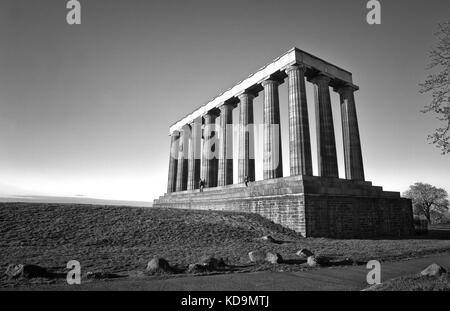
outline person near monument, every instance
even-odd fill
[[[203,192],[204,184],[204,182],[201,178],[199,181],[199,186],[200,192]]]

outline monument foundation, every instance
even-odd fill
[[[306,237],[359,238],[390,236],[405,236],[413,233],[411,200],[400,197],[400,193],[383,191],[381,187],[372,186],[370,182],[345,180],[336,178],[325,178],[313,176],[300,175],[296,176],[252,182],[247,187],[243,184],[232,185],[220,187],[208,188],[202,192],[197,191],[184,191],[167,194],[155,201],[154,207],[247,212],[259,214],[281,225],[294,230]]]

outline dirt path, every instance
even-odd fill
[[[78,286],[58,285],[41,286],[30,289],[43,290],[159,290],[168,291],[172,290],[191,291],[198,291],[207,290],[211,291],[234,290],[257,291],[279,290],[284,291],[303,291],[338,290],[343,291],[360,290],[366,287],[366,276],[368,271],[365,266],[347,266],[341,267],[325,268],[299,272],[266,272],[240,273],[204,276],[194,276],[173,278],[164,280],[150,280],[146,278],[130,278],[107,281],[99,281],[87,283]],[[382,281],[405,275],[418,273],[432,263],[437,263],[445,267],[450,267],[450,253],[446,253],[394,262],[386,262],[381,264],[381,271]]]

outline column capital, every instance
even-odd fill
[[[179,137],[180,135],[180,131],[178,130],[174,131],[170,134],[170,136]]]
[[[329,85],[330,81],[331,83],[331,78],[325,74],[319,73],[319,74],[310,79],[310,81],[314,84],[325,84]]]
[[[184,124],[186,125],[183,125],[179,131],[179,134],[180,138],[188,137],[190,136],[192,127],[188,124]]]
[[[183,131],[190,130],[191,128],[190,122],[189,124],[186,124],[182,126],[180,130]]]
[[[205,119],[208,117],[211,117],[215,118],[219,116],[219,111],[221,111],[217,108],[214,108],[210,110],[205,113],[204,113],[202,117]]]
[[[228,109],[234,109],[235,105],[234,107],[234,104],[226,102],[225,102],[220,106],[217,108],[220,110],[221,114],[223,110]]]
[[[201,117],[197,118],[196,118],[190,121],[189,124],[191,127],[191,129],[193,125],[194,126],[196,124],[201,124],[202,122],[202,121]]]
[[[264,87],[268,85],[273,85],[277,86],[281,83],[275,79],[271,77],[268,78],[261,82],[261,85]]]
[[[256,97],[255,94],[247,90],[245,90],[236,95],[240,101],[244,98],[254,99]]]
[[[297,63],[299,64],[294,64],[287,67],[286,68],[285,70],[286,74],[290,74],[288,73],[294,70],[298,70],[303,72],[304,73],[306,72],[307,68],[307,66],[306,65],[302,63]]]
[[[347,83],[340,86],[336,87],[333,88],[333,90],[341,95],[348,92],[352,92],[352,93],[360,89],[359,88],[359,87],[355,85]]]

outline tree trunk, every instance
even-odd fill
[[[425,217],[427,218],[429,224],[431,224],[431,218],[430,207],[426,207],[425,213]]]

